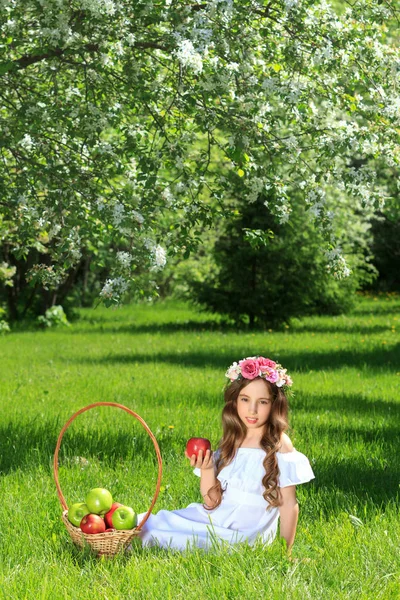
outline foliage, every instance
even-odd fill
[[[70,325],[68,321],[62,306],[60,305],[55,305],[45,311],[45,316],[40,315],[37,320],[40,325],[47,328],[60,326],[61,325],[66,326]]]
[[[0,320],[0,335],[2,335],[10,332],[10,328],[8,323],[4,320]]]
[[[198,245],[198,228],[225,214],[225,200],[239,184],[242,197],[250,201],[261,192],[274,198],[269,210],[283,222],[289,218],[293,207],[287,188],[297,187],[306,206],[318,213],[318,225],[325,229],[330,244],[332,217],[326,206],[327,187],[342,189],[360,199],[366,210],[380,206],[388,193],[375,181],[376,164],[398,170],[398,79],[399,51],[387,25],[396,13],[391,1],[357,0],[338,16],[327,2],[285,0],[272,4],[250,0],[234,3],[230,0],[186,3],[164,0],[158,2],[118,0],[3,0],[0,10],[2,42],[0,46],[1,108],[0,214],[1,260],[9,270],[23,260],[32,295],[38,288],[57,291],[79,267],[83,255],[96,257],[100,244],[115,249],[99,295],[109,304],[119,302],[129,289],[141,289],[137,271],[149,273],[165,266],[166,255],[187,254]],[[215,168],[215,149],[223,150],[225,175]],[[6,290],[10,307],[18,294],[18,275],[14,291]],[[342,276],[347,266],[339,261]],[[42,301],[47,307],[55,298]]]
[[[371,251],[374,256],[374,264],[379,273],[379,277],[373,287],[385,291],[400,291],[400,220],[399,215],[393,219],[387,213],[377,213],[372,223],[373,242],[371,246]]]
[[[276,218],[266,206],[270,201],[261,195],[255,203],[236,202],[234,211],[236,215],[224,224],[211,252],[214,262],[211,269],[184,271],[189,290],[187,295],[206,308],[236,320],[270,327],[305,314],[322,313],[338,314],[349,310],[354,304],[356,290],[366,281],[372,281],[374,270],[367,260],[369,222],[361,220],[357,210],[338,194],[330,200],[336,207],[338,228],[335,234],[341,245],[341,250],[351,268],[351,274],[344,280],[330,275],[331,266],[342,259],[332,250],[325,252],[323,244],[323,237],[300,204],[295,202],[290,220],[286,223],[278,223]],[[211,262],[208,256],[207,265]]]
[[[3,335],[10,332],[10,328],[8,323],[4,318],[5,314],[6,316],[6,312],[0,305],[0,335]]]
[[[395,172],[391,171],[387,171],[379,174],[379,177],[386,182],[388,188],[393,196],[395,201],[376,213],[371,223],[373,240],[371,246],[371,252],[374,256],[373,263],[380,274],[374,284],[366,287],[372,287],[384,291],[400,291],[399,267],[400,263],[400,195],[398,183],[398,179]]]

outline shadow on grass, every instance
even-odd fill
[[[112,466],[119,461],[135,461],[139,455],[141,460],[156,462],[156,453],[152,442],[146,432],[137,430],[115,433],[109,429],[95,429],[88,431],[75,431],[70,435],[68,431],[63,438],[59,455],[59,465],[77,464],[83,457],[83,461],[92,457]],[[46,468],[52,469],[52,463],[57,439],[61,429],[61,425],[54,422],[48,422],[38,423],[34,422],[25,424],[13,423],[0,427],[0,474],[5,474],[18,469],[28,470],[42,465]],[[157,437],[161,453],[165,450],[165,446],[169,444],[168,431]]]
[[[142,334],[170,334],[182,332],[194,333],[197,332],[219,332],[223,333],[236,332],[260,331],[259,327],[252,329],[243,325],[239,326],[231,323],[222,323],[209,320],[203,321],[187,321],[177,322],[138,324],[133,323],[129,324],[123,323],[119,326],[116,322],[114,326],[108,324],[104,326],[98,322],[90,327],[86,326],[79,328],[79,326],[70,331],[73,334],[95,334],[102,333],[106,334],[110,333],[133,334],[131,335]]]
[[[73,543],[68,534],[63,536],[62,545],[62,549],[61,558],[63,558],[65,563],[72,563],[78,567],[82,567],[87,568],[89,564],[95,567],[100,563],[104,563],[104,561],[111,561],[116,562],[120,568],[126,568],[132,558],[131,553],[122,551],[114,556],[98,556],[96,553],[92,552],[89,546],[82,548],[79,547]]]
[[[264,327],[258,325],[253,327],[228,323],[218,323],[210,320],[201,322],[195,321],[190,321],[170,323],[128,324],[124,323],[111,325],[103,325],[98,322],[90,327],[86,325],[82,327],[77,326],[70,331],[71,334],[108,334],[115,333],[136,335],[141,334],[172,334],[182,332],[192,333],[201,332],[240,333],[276,333],[283,332],[291,334],[314,333],[318,334],[333,333],[340,333],[366,335],[390,332],[390,327],[386,325],[373,324],[369,326],[364,323],[359,325],[342,320],[334,323],[326,324],[322,323],[310,324],[306,322],[295,322],[289,331],[283,326],[271,328],[268,324]]]
[[[336,413],[339,418],[349,415],[357,415],[371,419],[379,416],[387,418],[391,418],[396,421],[400,430],[400,402],[386,401],[364,397],[360,394],[354,393],[322,394],[318,393],[312,394],[299,393],[291,403],[290,401],[290,406],[297,412],[305,414],[312,412],[315,420],[315,413],[321,414],[326,413]]]
[[[346,367],[351,367],[361,369],[369,366],[375,370],[379,368],[384,370],[398,372],[400,363],[400,343],[388,349],[382,348],[370,350],[360,350],[356,352],[352,350],[340,349],[336,352],[331,351],[327,352],[313,350],[309,351],[302,350],[297,353],[281,351],[275,357],[282,362],[289,371],[318,371],[323,370],[329,371]],[[134,363],[144,364],[151,363],[160,363],[176,365],[192,368],[214,367],[225,371],[228,366],[227,356],[231,355],[231,360],[238,360],[237,349],[230,354],[228,346],[225,352],[214,352],[209,349],[195,352],[191,351],[187,352],[180,351],[174,352],[157,352],[150,354],[133,353],[114,354],[110,353],[102,357],[96,358],[90,358],[79,356],[69,362],[93,364],[109,364]],[[265,353],[265,349],[253,347],[252,353]],[[243,353],[249,355],[249,350],[244,348]]]
[[[400,302],[396,303],[391,303],[387,306],[380,306],[374,307],[373,304],[370,308],[362,307],[355,308],[351,315],[356,317],[359,316],[368,316],[366,317],[372,316],[383,315],[400,314]]]
[[[395,451],[389,453],[388,459],[379,462],[373,459],[362,460],[358,458],[336,459],[335,456],[320,458],[313,467],[316,478],[312,484],[316,492],[322,491],[327,500],[321,505],[326,513],[346,511],[351,508],[347,499],[349,495],[355,497],[360,508],[366,504],[372,502],[376,508],[382,508],[389,502],[398,502],[399,496],[400,465],[393,460]],[[341,491],[341,499],[335,498],[334,502],[329,502],[328,497],[332,494],[333,499],[337,491]]]
[[[391,330],[390,326],[384,325],[371,324],[370,326],[364,324],[360,325],[352,323],[351,324],[345,321],[339,321],[341,322],[327,324],[321,323],[312,324],[302,323],[296,323],[292,328],[291,333],[298,334],[308,333],[323,334],[357,334],[365,336],[382,333],[386,333],[391,334]]]

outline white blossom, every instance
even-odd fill
[[[227,62],[226,68],[230,71],[234,72],[238,72],[240,67],[239,63],[235,62],[229,62],[228,64]]]
[[[350,276],[352,271],[348,266],[346,261],[339,249],[334,249],[327,252],[326,255],[329,261],[327,266],[327,270],[332,273],[335,278],[340,280]]]
[[[133,259],[132,255],[129,253],[125,251],[118,251],[116,255],[117,260],[123,268],[129,268]]]
[[[34,146],[34,142],[32,138],[29,134],[25,134],[21,140],[20,143],[21,146],[28,151],[32,150],[32,149]]]
[[[125,208],[123,204],[119,202],[118,202],[114,205],[113,210],[113,222],[116,227],[118,227],[121,223],[124,218],[125,214]]]
[[[100,297],[107,299],[113,299],[118,302],[120,301],[122,296],[127,292],[129,285],[127,281],[122,277],[120,276],[113,279],[107,279],[100,293]]]
[[[194,48],[193,43],[189,40],[182,40],[178,45],[178,49],[174,51],[174,53],[178,60],[184,67],[188,67],[193,69],[194,73],[199,74],[203,69],[203,61],[201,56]]]
[[[172,206],[174,198],[172,193],[169,187],[165,187],[161,194],[161,195],[165,202],[166,207],[168,208]]]
[[[114,15],[116,9],[115,4],[113,0],[80,0],[81,9],[90,11],[94,14],[99,15],[103,14],[110,15]]]
[[[155,267],[158,268],[163,268],[166,264],[167,260],[166,253],[165,249],[160,245],[156,245],[153,250],[154,256]]]
[[[99,211],[101,211],[105,208],[106,204],[103,198],[100,198],[96,200],[96,204]]]
[[[290,10],[294,6],[298,4],[298,0],[284,0],[285,6],[287,10]]]
[[[144,219],[143,215],[139,212],[135,210],[132,210],[132,215],[136,221],[140,224],[143,224],[145,219]]]
[[[133,46],[135,44],[136,38],[134,34],[130,33],[126,36],[126,41],[129,46]]]
[[[60,231],[61,229],[61,225],[57,223],[56,223],[52,225],[52,226],[49,230],[48,234],[50,239],[54,238]]]
[[[106,298],[111,298],[113,294],[113,280],[111,279],[107,279],[100,293],[100,296]]]

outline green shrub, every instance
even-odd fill
[[[329,272],[329,262],[323,235],[314,225],[304,206],[293,202],[293,211],[287,223],[278,223],[265,204],[265,198],[259,197],[255,203],[238,203],[235,217],[226,222],[211,251],[215,267],[210,269],[208,277],[196,277],[197,269],[190,275],[186,269],[188,293],[197,303],[237,322],[267,326],[275,326],[296,317],[313,314],[337,314],[348,311],[354,305],[355,295],[361,280],[371,278],[372,272],[365,260],[363,241],[368,231],[368,227],[361,228],[356,216],[349,213],[343,226],[342,249],[352,270],[351,275],[343,280],[335,279]]]

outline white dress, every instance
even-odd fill
[[[171,511],[161,510],[156,514],[152,514],[143,526],[140,536],[143,546],[156,546],[184,550],[191,546],[208,549],[221,542],[231,543],[246,542],[251,545],[260,537],[264,543],[271,543],[276,535],[279,516],[279,507],[271,507],[267,510],[268,504],[263,497],[262,479],[265,473],[263,465],[265,450],[258,448],[238,448],[235,456],[231,463],[222,469],[218,476],[224,490],[221,504],[214,510],[206,510],[201,503],[193,503],[185,508]],[[281,488],[308,482],[315,477],[308,459],[304,454],[295,450],[288,453],[276,453],[280,473],[279,484]],[[194,469],[194,473],[200,477],[200,469]],[[139,523],[145,513],[138,515]]]

